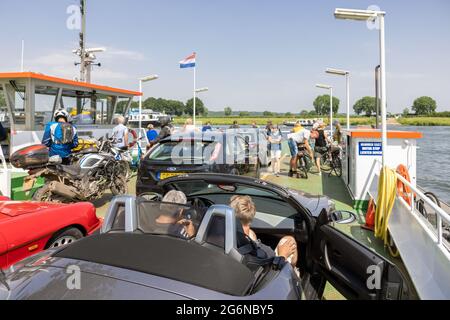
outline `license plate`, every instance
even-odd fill
[[[161,172],[160,175],[160,180],[162,180],[176,176],[181,175],[186,173],[182,172]]]

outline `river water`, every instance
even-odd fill
[[[440,126],[428,127],[406,126],[396,126],[391,129],[400,130],[417,131],[423,133],[423,139],[418,139],[417,162],[417,184],[426,190],[434,193],[446,203],[450,203],[450,127]]]

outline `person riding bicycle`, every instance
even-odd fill
[[[295,133],[288,134],[288,138],[291,142],[290,141],[291,155],[292,157],[290,163],[290,170],[288,176],[292,177],[297,174],[299,155],[309,155],[310,159],[313,159],[313,153],[309,143],[310,131],[302,127],[302,129]],[[308,157],[305,157],[305,162],[309,171],[310,163]],[[291,153],[295,150],[295,154]]]
[[[78,137],[76,127],[69,123],[70,117],[69,113],[65,109],[56,110],[53,116],[54,120],[48,123],[45,128],[43,138],[41,143],[49,148],[49,156],[60,156],[63,164],[70,164],[70,157],[72,153],[72,149],[78,147]]]
[[[172,119],[168,116],[164,116],[159,118],[159,121],[161,125],[161,129],[157,137],[152,141],[151,141],[147,147],[147,149],[151,148],[154,145],[158,143],[165,138],[169,137],[172,133],[173,127],[170,123]]]
[[[324,131],[325,127],[326,126],[324,122],[320,121],[313,124],[313,130],[317,131],[317,134],[315,139],[314,152],[314,156],[317,168],[318,168],[318,174],[320,177],[322,173],[321,170],[321,159],[323,156],[328,150],[327,144],[328,136],[326,132]]]

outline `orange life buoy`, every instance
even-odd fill
[[[398,179],[397,180],[397,194],[403,198],[410,206],[411,204],[411,188]],[[410,183],[410,176],[408,170],[405,165],[401,164],[397,167],[396,172]]]
[[[132,135],[133,139],[128,145],[129,148],[132,148],[136,145],[138,137],[136,131],[134,130],[129,128],[128,131],[131,135]]]

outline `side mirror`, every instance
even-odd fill
[[[353,212],[347,211],[333,211],[331,214],[331,218],[333,222],[340,224],[348,224],[353,222],[356,220],[356,216]]]
[[[353,212],[342,210],[334,210],[330,212],[328,212],[324,209],[323,209],[320,214],[318,218],[318,224],[320,225],[324,225],[329,223],[332,222],[340,224],[348,224],[353,222],[356,220],[356,216]]]

